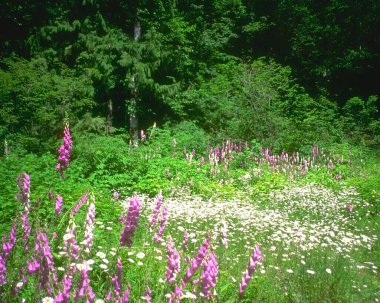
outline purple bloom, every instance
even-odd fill
[[[87,268],[83,268],[80,273],[81,273],[78,289],[74,296],[74,300],[77,302],[80,298],[82,298],[86,297],[87,298],[86,302],[90,303],[94,303],[95,301],[95,295],[90,285],[90,280],[88,276],[88,273]]]
[[[63,203],[63,199],[62,197],[58,195],[56,198],[55,209],[56,214],[59,215],[61,214]]]
[[[4,258],[7,258],[11,251],[13,250],[15,242],[16,242],[16,235],[17,223],[15,223],[12,227],[11,232],[10,230],[9,242],[6,242],[6,237],[4,236],[3,240],[2,249]]]
[[[241,282],[239,286],[239,297],[241,298],[243,295],[248,284],[251,280],[254,273],[257,265],[263,258],[261,253],[259,244],[257,244],[253,252],[253,254],[249,260],[249,264],[248,268],[245,272]]]
[[[119,193],[118,193],[116,190],[113,194],[114,199],[119,199],[120,197]]]
[[[191,279],[197,270],[201,265],[204,258],[206,257],[208,248],[211,245],[209,235],[204,241],[198,252],[197,256],[192,260],[190,262],[191,266],[187,268],[185,276],[182,280],[181,282],[182,286],[183,289],[189,281],[190,282]]]
[[[34,261],[28,262],[27,267],[27,273],[30,275],[35,274],[40,268],[40,263],[36,260],[32,260]]]
[[[204,266],[204,270],[200,279],[194,281],[194,285],[195,284],[201,283],[201,294],[204,298],[208,299],[212,299],[212,295],[211,290],[212,289],[216,287],[216,283],[218,271],[218,265],[216,256],[214,252],[209,253],[209,257]]]
[[[151,292],[152,292],[150,288],[148,286],[146,293],[144,295],[144,299],[147,303],[151,303]]]
[[[42,232],[37,232],[35,239],[35,255],[34,259],[27,264],[27,270],[28,274],[33,274],[38,273],[39,283],[40,289],[45,290],[50,296],[53,291],[53,283],[56,287],[58,283],[58,278],[55,270],[53,262],[53,258],[48,241],[46,235]]]
[[[23,230],[24,247],[26,250],[28,249],[27,242],[29,238],[31,230],[31,227],[28,219],[30,212],[30,177],[28,174],[24,173],[17,177],[17,185],[19,189],[19,191],[16,197],[21,203],[24,207],[24,209],[21,215],[22,226],[24,231]]]
[[[171,236],[168,244],[167,247],[167,264],[166,277],[166,281],[170,283],[175,282],[177,274],[180,270],[180,256],[178,252],[174,247],[174,242]]]
[[[168,209],[165,207],[163,211],[162,216],[161,223],[156,234],[154,236],[154,240],[158,243],[160,243],[162,241],[162,237],[165,227],[166,222],[168,215]]]
[[[76,214],[83,205],[88,199],[88,195],[87,192],[72,210],[71,213],[72,217],[73,216]]]
[[[64,129],[63,136],[63,144],[59,147],[58,152],[58,163],[56,167],[56,168],[60,173],[62,178],[64,178],[63,171],[65,168],[66,170],[68,166],[70,161],[70,155],[72,147],[72,141],[70,133],[69,125],[67,124],[66,124]]]
[[[153,213],[150,220],[150,232],[154,231],[153,230],[153,227],[156,225],[160,209],[163,202],[163,198],[162,193],[159,193],[156,197],[156,203],[155,207],[153,211]]]
[[[93,241],[93,233],[95,221],[95,205],[92,201],[89,206],[86,218],[85,225],[84,239],[83,243],[85,248],[85,251],[89,252],[92,247]],[[92,194],[92,199],[94,199],[93,196]]]
[[[64,243],[64,251],[68,252],[69,257],[75,260],[79,259],[78,258],[79,247],[76,242],[75,230],[76,224],[71,220],[70,219],[68,228],[66,229],[66,233],[63,237]]]
[[[6,261],[5,257],[3,257],[0,253],[0,285],[4,285],[6,282],[6,274],[7,270],[6,265]]]
[[[129,301],[130,289],[130,285],[128,285],[128,287],[125,291],[123,295],[122,301],[120,302],[124,303],[128,303]]]
[[[122,264],[121,259],[118,259],[117,264],[117,275],[114,275],[112,278],[112,283],[114,287],[114,294],[116,298],[120,298],[121,294],[122,284]]]
[[[139,218],[141,206],[138,200],[138,197],[139,196],[135,195],[130,199],[130,203],[128,213],[125,222],[125,227],[120,237],[120,245],[122,246],[126,246],[130,247],[132,244],[132,238],[136,230]]]

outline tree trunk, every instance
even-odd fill
[[[112,126],[113,110],[113,102],[111,98],[108,101],[108,107],[107,124],[107,133],[108,135],[111,131]]]
[[[138,145],[138,122],[137,113],[136,102],[138,91],[136,80],[136,74],[134,74],[131,79],[132,85],[131,93],[130,108],[130,133],[132,137],[133,144],[136,148]],[[140,39],[141,33],[141,25],[139,20],[136,20],[134,27],[134,40],[137,41]]]

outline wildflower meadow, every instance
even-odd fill
[[[118,154],[106,153],[110,160],[107,164],[101,156],[92,160],[97,166],[90,175],[84,175],[85,168],[70,127],[66,124],[57,154],[48,154],[39,159],[28,155],[21,159],[9,153],[1,161],[1,169],[8,168],[6,177],[12,177],[3,193],[10,201],[2,208],[1,221],[2,242],[0,256],[0,302],[96,302],[322,302],[380,302],[379,190],[376,186],[379,174],[379,162],[361,150],[348,150],[342,145],[334,151],[326,151],[316,145],[307,153],[272,153],[270,149],[243,142],[227,141],[215,146],[207,146],[206,151],[188,150],[177,145],[177,140],[154,128],[142,136],[139,148],[125,144],[125,150],[121,151],[123,167],[112,168]],[[139,178],[123,180],[137,173],[141,174]],[[86,144],[97,144],[93,139]]]

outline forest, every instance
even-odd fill
[[[379,302],[380,222],[380,2],[376,0],[293,1],[289,0],[61,0],[2,0],[0,4],[0,209],[0,302],[97,302],[325,302]]]

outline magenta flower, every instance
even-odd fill
[[[163,202],[163,197],[161,191],[156,197],[156,203],[155,207],[153,211],[153,213],[150,220],[150,232],[152,232],[155,225],[156,225],[157,221],[161,206]]]
[[[4,285],[6,282],[6,276],[7,270],[6,265],[6,261],[5,257],[3,257],[0,253],[0,285]]]
[[[72,210],[71,213],[72,216],[74,216],[88,199],[88,195],[87,192]]]
[[[66,124],[64,129],[63,136],[63,144],[59,147],[58,152],[58,163],[56,167],[57,171],[59,171],[61,175],[62,179],[64,177],[63,171],[69,166],[71,149],[72,149],[72,141],[70,133],[69,125],[67,124]]]
[[[85,228],[83,246],[84,244],[84,250],[88,253],[89,253],[92,247],[93,243],[93,233],[95,221],[95,205],[92,201],[90,205],[89,205],[87,214],[85,222]],[[92,194],[92,200],[94,199]]]
[[[248,284],[251,280],[254,273],[257,265],[263,258],[262,254],[261,253],[259,244],[257,244],[253,252],[253,254],[249,260],[249,264],[248,268],[245,272],[241,282],[239,285],[239,296],[241,299],[243,295]]]
[[[167,245],[167,264],[166,277],[166,281],[170,283],[175,282],[176,278],[177,275],[180,270],[180,256],[178,252],[174,247],[174,242],[171,236],[169,242]]]
[[[58,195],[56,198],[55,209],[56,214],[59,215],[61,214],[63,203],[63,199],[62,197]]]
[[[29,238],[31,230],[31,227],[28,219],[30,212],[30,177],[28,174],[24,173],[17,177],[17,180],[19,191],[16,197],[21,203],[24,207],[24,209],[22,213],[21,214],[21,219],[22,223],[23,231],[24,246],[25,250],[28,250],[27,242]]]
[[[30,262],[28,262],[27,267],[27,273],[30,275],[37,273],[40,268],[40,264],[37,260],[33,260]]]
[[[148,303],[152,303],[151,298],[151,292],[152,292],[150,288],[148,286],[147,290],[144,295],[144,300]]]
[[[158,243],[160,243],[162,240],[162,236],[165,228],[166,222],[168,215],[168,209],[165,207],[162,214],[161,223],[156,234],[154,236],[154,240]]]
[[[120,245],[122,246],[126,246],[130,247],[132,244],[132,238],[136,230],[140,214],[140,210],[141,208],[140,204],[138,200],[138,197],[139,196],[135,195],[130,199],[130,203],[128,212],[127,216],[125,220],[125,227],[121,234],[120,239]]]
[[[192,260],[190,262],[190,267],[187,268],[185,276],[182,280],[181,283],[183,288],[185,287],[187,283],[189,283],[191,279],[195,273],[202,264],[203,261],[207,254],[208,246],[209,248],[210,244],[211,244],[209,235],[204,241],[198,252],[197,256]]]
[[[350,205],[347,205],[347,208],[348,212],[352,212],[354,207],[352,204],[348,204]]]
[[[117,200],[118,198],[119,200],[120,196],[118,192],[116,190],[113,194],[113,198]]]
[[[121,303],[127,303],[129,302],[130,290],[130,285],[128,285],[128,287],[125,291],[123,295],[123,297]]]
[[[78,246],[76,241],[75,230],[76,226],[74,222],[70,219],[69,224],[69,225],[66,230],[66,234],[63,236],[64,246],[63,250],[68,253],[68,256],[73,259],[76,260],[78,259],[79,246]]]
[[[81,269],[80,273],[81,275],[78,287],[78,289],[74,296],[74,300],[77,302],[80,298],[82,298],[86,297],[86,302],[90,303],[94,303],[95,301],[95,294],[92,289],[90,285],[90,280],[88,276],[88,269],[86,266]]]
[[[209,300],[213,298],[211,291],[213,289],[216,287],[217,278],[218,270],[218,265],[217,258],[214,252],[209,253],[209,257],[204,266],[204,270],[200,279],[194,281],[194,285],[195,284],[201,283],[201,296]]]
[[[119,298],[121,297],[122,281],[122,264],[121,259],[118,259],[117,264],[117,275],[114,275],[112,278],[112,283],[114,287],[114,292],[115,298]]]

